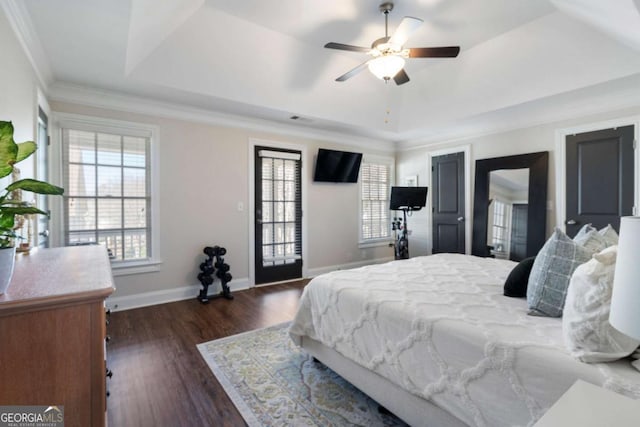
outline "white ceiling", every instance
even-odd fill
[[[528,191],[529,175],[529,168],[524,168],[522,169],[510,169],[494,170],[490,172],[490,185],[505,188],[511,191]]]
[[[292,124],[291,114],[304,118],[295,124],[403,143],[431,141],[507,127],[512,123],[533,123],[545,116],[555,117],[595,96],[609,94],[609,109],[629,101],[629,93],[636,94],[640,75],[640,11],[633,0],[398,0],[390,17],[390,33],[405,15],[423,18],[424,24],[409,38],[408,47],[461,45],[461,54],[456,59],[410,59],[405,67],[412,81],[402,86],[382,82],[366,71],[345,82],[337,83],[333,79],[366,60],[365,54],[324,49],[323,45],[329,41],[366,46],[384,34],[384,19],[375,0],[225,0],[23,0],[28,14],[53,74],[52,88],[71,84],[144,97],[208,110]],[[611,97],[612,90],[628,96]]]

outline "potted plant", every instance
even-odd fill
[[[4,191],[0,190],[0,294],[4,293],[11,279],[15,258],[15,240],[20,237],[15,233],[15,215],[28,215],[32,214],[43,215],[48,215],[47,213],[22,201],[12,199],[12,192],[20,190],[49,195],[60,195],[64,194],[64,189],[45,182],[32,179],[20,179],[9,184]],[[37,145],[32,141],[27,141],[20,143],[16,143],[13,138],[14,127],[10,121],[0,121],[0,178],[5,178],[13,172],[15,164],[27,158],[36,151]]]

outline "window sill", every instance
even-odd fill
[[[112,273],[114,277],[156,272],[160,271],[160,267],[163,261],[150,259],[151,260],[122,262],[112,262]]]
[[[391,246],[394,244],[393,240],[389,239],[382,239],[380,240],[360,241],[358,245],[360,249],[376,247]]]

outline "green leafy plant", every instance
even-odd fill
[[[64,189],[46,182],[33,179],[20,179],[7,186],[4,191],[0,190],[0,248],[12,247],[17,236],[14,228],[17,215],[28,215],[32,214],[43,215],[48,215],[47,213],[22,201],[12,199],[12,195],[16,190],[20,190],[49,195],[60,195],[64,194]],[[16,143],[13,138],[14,128],[10,121],[0,121],[0,178],[8,177],[13,171],[15,164],[27,158],[36,151],[37,145],[32,141],[27,141],[20,143]]]

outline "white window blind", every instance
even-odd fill
[[[108,248],[113,261],[123,261],[144,260],[151,258],[150,176],[149,172],[150,154],[150,138],[145,136],[110,133],[67,128],[62,128],[63,150],[63,175],[65,191],[64,200],[65,211],[64,220],[65,245],[103,244]]]
[[[389,202],[391,182],[391,165],[382,163],[363,162],[360,173],[361,189],[361,242],[384,239],[390,238],[390,219]]]
[[[302,234],[301,163],[301,154],[281,151],[259,150],[261,168],[260,185],[262,245],[262,255],[263,267],[294,263],[302,258]]]
[[[503,202],[499,200],[494,200],[493,215],[493,240],[492,244],[495,250],[501,252],[506,250],[507,234],[507,205]]]

